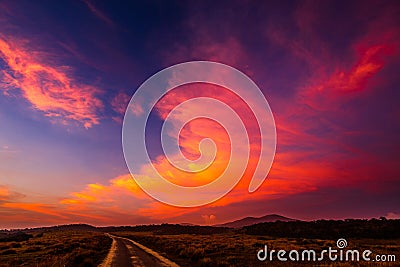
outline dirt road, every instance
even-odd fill
[[[177,264],[171,261],[160,255],[156,252],[134,241],[129,239],[108,234],[109,237],[113,239],[112,246],[109,253],[104,261],[99,267],[129,267],[133,266],[144,267],[150,266],[159,267],[164,266],[179,267]]]

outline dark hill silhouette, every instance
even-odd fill
[[[389,220],[383,217],[379,219],[356,219],[334,220],[301,221],[274,214],[258,217],[260,218],[248,217],[236,221],[215,226],[184,225],[176,224],[158,224],[127,226],[119,226],[97,227],[85,224],[75,224],[46,227],[5,230],[0,231],[0,242],[8,242],[13,241],[18,242],[27,240],[33,236],[37,236],[46,232],[58,231],[115,232],[152,232],[156,235],[165,235],[194,234],[205,235],[220,234],[228,232],[233,232],[264,236],[294,238],[312,238],[333,239],[341,237],[352,238],[385,238],[387,239],[400,238],[400,220]],[[251,225],[245,226],[240,226],[248,223]]]
[[[213,226],[222,227],[237,228],[241,228],[245,226],[249,226],[255,224],[267,222],[275,222],[280,221],[284,222],[297,221],[297,220],[289,218],[276,214],[269,214],[271,215],[267,215],[260,217],[247,217],[237,220],[230,222],[229,222],[222,224],[215,225]]]
[[[232,230],[232,229],[225,227],[204,226],[194,225],[167,224],[166,224],[154,224],[150,225],[125,226],[121,226],[113,227],[115,226],[104,227],[98,228],[102,231],[107,232],[119,232],[123,231],[142,232],[152,232],[159,235],[168,234],[168,235],[191,234],[202,234],[206,235],[211,234],[217,234],[227,232]]]
[[[38,233],[57,231],[75,231],[98,232],[119,232],[123,231],[142,232],[152,232],[158,234],[214,234],[227,232],[232,230],[232,229],[225,227],[203,226],[185,223],[184,225],[178,224],[152,224],[146,225],[124,226],[110,226],[98,227],[86,224],[77,224],[61,225],[46,227],[28,228],[22,229],[4,230],[0,231],[0,238],[7,237],[11,235],[15,236],[19,233]]]
[[[185,223],[179,223],[179,225],[184,226],[198,226],[198,225],[191,223],[187,223],[183,222]]]
[[[279,222],[266,222],[244,227],[240,230],[244,233],[251,235],[260,235],[276,237],[295,238],[317,238],[322,239],[353,238],[376,238],[393,239],[400,238],[400,220],[388,220],[383,217],[380,219],[356,219],[334,220],[301,221]]]
[[[43,232],[54,231],[99,231],[99,228],[91,225],[85,224],[69,224],[65,225],[61,225],[45,227],[29,228],[24,229],[25,232],[35,232],[39,231]]]

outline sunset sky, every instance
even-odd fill
[[[248,216],[259,216],[274,213],[301,220],[381,217],[400,218],[400,17],[399,1],[155,1],[151,3],[100,1],[6,1],[0,1],[0,229],[74,223],[87,223],[95,225],[120,225],[187,222],[199,224],[216,224]],[[257,157],[257,149],[250,154],[249,166],[238,185],[226,196],[208,205],[195,208],[179,208],[160,203],[143,192],[131,177],[123,156],[121,135],[123,117],[130,98],[144,81],[159,71],[172,65],[193,60],[208,60],[231,65],[249,76],[261,89],[273,112],[277,133],[277,143],[275,159],[267,179],[256,192],[249,194],[247,190]],[[250,112],[242,102],[234,98],[223,87],[190,85],[167,94],[157,105],[149,122],[152,133],[147,136],[148,147],[156,168],[174,183],[189,186],[206,184],[222,171],[230,154],[229,137],[220,125],[204,120],[193,121],[182,130],[179,143],[185,156],[194,159],[198,156],[198,144],[204,137],[214,138],[218,149],[215,164],[204,173],[190,178],[176,170],[166,161],[157,145],[160,126],[173,107],[190,98],[202,96],[213,97],[225,102],[241,113],[250,129],[254,126]],[[250,130],[250,139],[258,143],[258,131]]]

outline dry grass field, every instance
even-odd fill
[[[32,237],[24,241],[16,241],[0,242],[0,266],[48,266],[52,266],[56,267],[60,266],[98,266],[106,256],[111,245],[112,240],[108,237],[101,233],[85,231],[52,231],[48,232],[30,233]]]
[[[262,262],[257,259],[257,252],[266,245],[271,249],[279,250],[284,249],[288,251],[294,249],[298,250],[313,249],[317,252],[329,247],[336,249],[336,240],[311,239],[299,238],[276,238],[264,236],[247,235],[242,233],[233,232],[218,234],[202,235],[196,234],[166,235],[154,234],[151,232],[117,232],[116,235],[124,236],[141,243],[156,251],[183,266],[264,266],[273,264],[273,266],[288,266],[301,265],[326,266],[399,266],[400,252],[400,239],[388,240],[360,239],[348,239],[348,247],[345,249],[357,249],[361,251],[367,249],[371,250],[375,254],[396,254],[397,263],[374,263],[366,264],[366,262],[331,262],[327,260],[320,262],[280,262],[276,257],[272,263],[268,261]]]
[[[371,219],[372,220],[317,221],[313,222],[282,222],[262,223],[237,229],[205,226],[186,226],[169,224],[111,227],[95,227],[87,225],[71,225],[13,231],[0,231],[0,267],[21,266],[97,266],[102,263],[109,251],[112,241],[106,233],[131,239],[157,252],[163,256],[182,266],[311,266],[400,266],[400,220]],[[301,261],[293,261],[288,258],[288,253],[293,250],[299,251],[300,256],[303,250],[315,250],[317,260],[322,250],[333,249],[338,249],[336,242],[339,237],[347,239],[347,246],[341,251],[354,250],[359,250],[361,261],[330,261],[326,253],[322,261],[305,260]],[[272,260],[259,261],[256,254],[267,245],[268,251],[276,250]],[[376,255],[395,255],[394,261],[384,263],[373,261]],[[361,255],[364,250],[373,251],[370,256],[371,262],[363,261]],[[285,250],[288,261],[282,262],[277,257],[278,250]]]

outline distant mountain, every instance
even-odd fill
[[[98,231],[99,229],[100,228],[91,225],[85,224],[69,224],[67,225],[61,225],[45,227],[41,227],[31,228],[21,229],[22,231],[27,232],[35,232],[40,231],[44,232],[51,231]]]
[[[271,215],[267,215],[260,217],[247,217],[227,223],[215,225],[214,226],[220,227],[239,228],[255,224],[266,222],[270,222],[283,221],[283,222],[296,221],[295,219],[288,218],[280,215],[274,214],[269,214]]]

